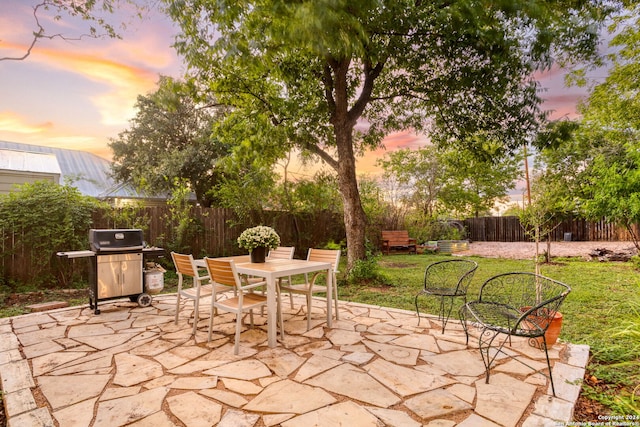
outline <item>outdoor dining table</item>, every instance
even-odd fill
[[[279,278],[287,277],[301,274],[310,273],[326,270],[326,279],[327,293],[326,297],[327,305],[327,327],[332,327],[332,266],[330,262],[321,262],[296,259],[268,259],[263,263],[250,263],[250,256],[236,256],[234,257],[225,257],[217,259],[233,259],[238,273],[253,276],[261,277],[265,279],[267,283],[267,325],[268,347],[275,347],[277,342],[276,338],[277,310],[277,283]],[[196,266],[205,268],[205,262],[202,258],[195,261]],[[308,306],[307,310],[311,311]]]

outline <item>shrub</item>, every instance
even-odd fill
[[[44,287],[49,287],[59,282],[67,285],[74,278],[74,264],[58,258],[55,253],[63,251],[86,249],[88,245],[88,234],[92,221],[92,213],[101,203],[90,197],[84,196],[75,188],[68,185],[61,185],[48,181],[39,181],[21,185],[13,192],[0,196],[0,228],[3,239],[13,238],[15,243],[12,250],[3,252],[2,257],[14,256],[20,259],[24,262],[19,275],[14,272],[3,272],[19,278],[22,282]]]

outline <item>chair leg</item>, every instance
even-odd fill
[[[181,297],[179,292],[178,291],[177,297],[175,315],[175,322],[174,322],[177,326],[178,322],[180,307],[180,303]]]
[[[282,303],[281,300],[281,292],[279,286],[277,288],[277,313],[276,313],[279,324],[281,340],[283,343],[285,339],[285,333],[283,321]]]
[[[547,365],[549,372],[549,378],[551,383],[552,393],[555,398],[556,396],[555,388],[552,375],[552,370],[548,353],[548,348],[546,342],[546,338],[544,334],[543,336],[542,336],[544,349],[547,363]]]
[[[338,294],[337,281],[335,277],[332,278],[333,286],[333,295],[335,306],[336,320],[339,320]]]
[[[196,298],[194,301],[194,320],[193,331],[193,335],[195,335],[197,330],[197,326],[199,318],[199,298]]]
[[[176,306],[175,320],[175,324],[177,325],[179,316],[180,306],[181,295],[180,290],[181,292],[183,279],[182,275],[179,275],[178,284],[178,288]]]
[[[416,306],[416,311],[418,318],[418,327],[420,324],[421,318],[420,316],[418,304],[418,298],[421,294],[422,293],[418,293],[415,298],[414,300],[415,308]]]
[[[216,309],[213,304],[214,301],[212,297],[211,311],[210,320],[209,318],[208,338],[208,342],[212,341],[211,340],[212,334],[212,329],[214,318],[215,313],[216,315]]]
[[[311,293],[307,293],[307,331],[311,330],[310,329],[311,323]]]
[[[441,312],[442,330],[442,334],[444,334],[446,325],[447,324],[453,308],[454,300],[455,297],[447,297],[450,298],[450,304],[448,310],[446,310],[446,315],[445,312],[445,305],[444,307],[445,301],[445,296],[442,296],[441,305]]]
[[[498,347],[495,348],[495,353],[492,357],[490,353],[493,341],[500,335],[500,332],[492,331],[484,327],[480,333],[478,340],[479,341],[478,345],[485,367],[486,371],[486,376],[485,383],[489,384],[490,373],[491,367],[507,341],[506,339],[501,342]],[[491,332],[492,336],[485,340],[483,338],[487,332]],[[486,346],[483,350],[483,344],[486,344]]]
[[[240,337],[242,326],[242,312],[238,311],[236,318],[236,326],[235,339],[234,350],[234,354],[237,355],[239,354],[239,345]]]
[[[468,346],[469,342],[469,334],[467,322],[465,314],[466,308],[466,302],[459,310],[459,315],[462,326],[465,333],[466,339],[466,343],[464,344]]]

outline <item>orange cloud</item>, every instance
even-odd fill
[[[37,54],[33,53],[29,61],[36,62],[48,67],[79,75],[83,78],[103,85],[106,89],[100,93],[90,96],[91,100],[98,110],[101,116],[103,125],[125,126],[134,113],[133,107],[138,95],[153,90],[158,79],[157,73],[148,69],[129,65],[94,55],[47,48],[38,45]],[[6,43],[1,47],[12,50],[19,50],[23,47]]]
[[[158,78],[156,73],[145,69],[98,57],[94,55],[81,54],[47,49],[41,49],[38,54],[43,58],[46,65],[66,71],[76,73],[87,79],[107,86],[107,91],[89,97],[100,113],[103,125],[126,125],[128,120],[134,115],[134,106],[137,96],[142,93],[147,93],[153,89]]]
[[[54,125],[50,122],[48,122],[37,124],[29,123],[28,119],[9,111],[0,112],[0,128],[5,132],[23,134],[35,134],[44,132],[52,129]]]

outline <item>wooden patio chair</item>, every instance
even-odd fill
[[[209,321],[208,341],[211,341],[214,313],[218,310],[234,313],[236,314],[236,325],[234,347],[234,354],[239,354],[239,343],[243,320],[243,313],[248,311],[250,314],[250,324],[253,328],[253,310],[267,305],[267,296],[253,292],[254,289],[261,287],[267,282],[262,281],[250,284],[242,277],[238,274],[233,260],[225,259],[205,258],[206,267],[214,285],[214,292],[211,302],[211,310],[212,314]],[[237,291],[234,297],[217,300],[215,293],[216,286],[223,286],[232,287]]]
[[[290,280],[285,284],[278,285],[278,300],[280,305],[281,297],[281,292],[286,292],[306,295],[307,319],[307,330],[310,330],[311,320],[311,311],[312,295],[318,293],[327,293],[327,287],[316,282],[319,276],[327,272],[317,272],[312,276],[311,281],[305,273],[305,283],[293,284]],[[336,275],[338,271],[339,260],[341,254],[341,250],[332,250],[316,249],[310,248],[307,257],[308,261],[330,262],[332,266],[332,273],[330,279],[335,305],[336,319],[339,319],[338,303],[337,280]],[[293,308],[293,300],[291,302]]]
[[[196,333],[199,316],[199,305],[200,299],[207,297],[212,296],[214,292],[214,285],[210,283],[210,277],[207,275],[202,275],[196,266],[192,254],[183,254],[171,252],[172,259],[174,263],[178,277],[178,285],[176,306],[175,323],[178,323],[181,302],[182,298],[194,301],[194,317],[193,334]],[[233,287],[218,285],[215,290],[219,294],[233,289]],[[189,287],[184,286],[184,277],[191,277],[193,282],[193,286]]]

